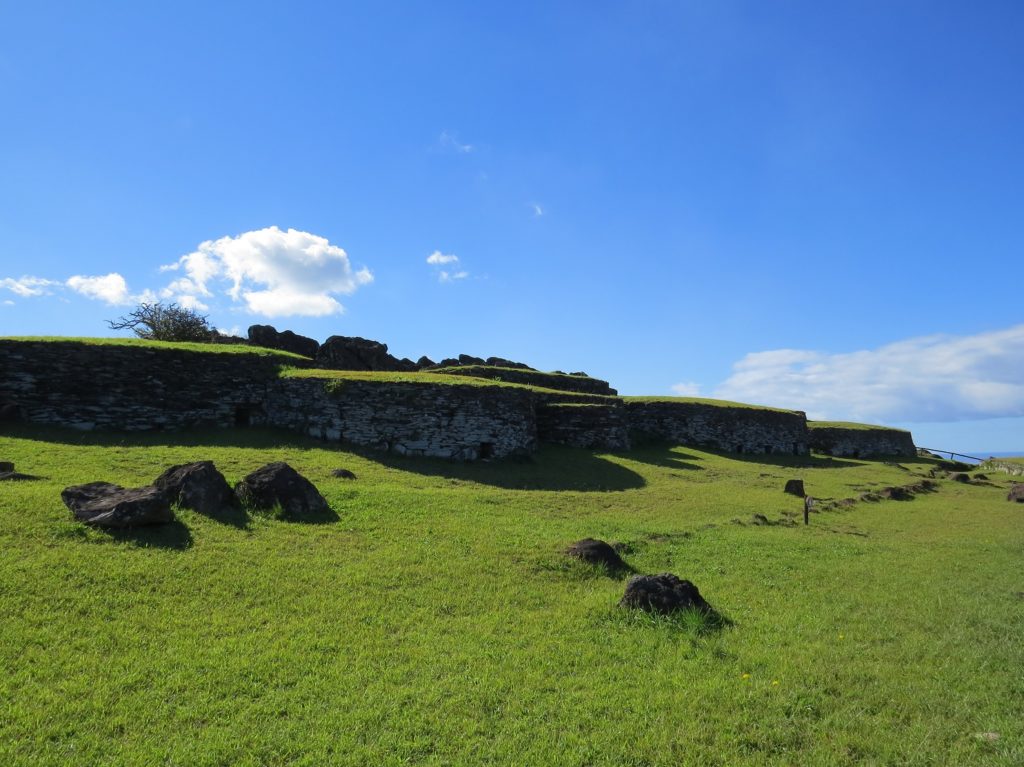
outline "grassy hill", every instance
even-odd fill
[[[0,765],[407,765],[828,765],[905,764],[1018,765],[1024,762],[1024,586],[1019,565],[1024,539],[1020,507],[1004,501],[1010,476],[971,486],[940,479],[940,489],[908,500],[829,505],[886,486],[919,483],[935,463],[921,458],[901,465],[838,459],[716,454],[687,448],[650,447],[616,455],[547,446],[531,462],[462,464],[349,452],[273,431],[228,431],[150,436],[101,435],[21,427],[0,436],[0,457],[41,480],[0,485]],[[65,485],[101,479],[131,486],[147,483],[170,464],[212,458],[232,483],[267,461],[287,460],[317,484],[339,517],[325,524],[299,524],[262,517],[218,521],[184,510],[170,527],[114,536],[73,523],[58,494]],[[640,573],[670,571],[692,580],[730,623],[719,629],[688,616],[656,620],[616,608],[625,581],[565,558],[560,551],[585,535],[624,543],[624,559]],[[807,528],[794,522],[803,502],[781,492],[787,478],[800,477],[823,509]],[[356,472],[356,482],[331,478],[337,466]],[[752,524],[756,512],[771,524]]]

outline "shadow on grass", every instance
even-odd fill
[[[533,490],[599,492],[620,491],[644,487],[647,483],[641,475],[590,450],[544,445],[531,457],[523,459],[505,459],[464,463],[421,457],[409,458],[368,450],[357,450],[363,458],[395,470],[417,474],[470,482],[511,490]]]
[[[188,527],[178,520],[165,524],[132,528],[103,530],[104,534],[113,540],[123,543],[128,543],[141,548],[157,548],[173,550],[184,550],[190,548],[193,544],[193,539]]]
[[[214,447],[262,449],[280,447],[311,448],[323,448],[333,446],[329,443],[284,430],[267,427],[237,428],[197,427],[180,430],[155,430],[132,432],[108,431],[81,431],[65,427],[22,423],[5,425],[4,436],[73,446],[118,447]]]
[[[691,470],[703,470],[702,466],[687,461],[701,461],[700,457],[681,452],[669,443],[643,443],[623,455],[629,460],[672,469]]]
[[[779,454],[768,454],[734,453],[710,449],[706,451],[721,457],[737,461],[789,468],[852,468],[866,465],[866,462],[839,458],[823,455],[808,455],[798,456]]]
[[[288,523],[316,525],[332,524],[340,520],[339,514],[329,507],[323,511],[308,510],[299,512],[286,510],[277,503],[273,507],[261,508],[251,506],[242,508],[241,514],[250,514]]]
[[[208,519],[241,530],[248,530],[250,527],[250,517],[247,511],[240,506],[226,506],[214,513],[205,514],[198,512],[194,512]]]

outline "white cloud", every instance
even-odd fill
[[[0,287],[8,290],[22,297],[32,297],[51,294],[50,288],[61,285],[60,282],[38,277],[28,276],[23,276],[17,279],[9,278],[0,279]]]
[[[673,385],[670,387],[672,392],[678,396],[687,397],[696,397],[700,396],[700,385],[694,382],[682,382]]]
[[[438,141],[439,146],[443,149],[450,150],[459,153],[470,153],[474,151],[475,147],[470,144],[460,142],[456,134],[445,130],[440,133]]]
[[[540,204],[535,202],[529,204],[533,213],[534,217],[540,217],[545,215],[545,211]]]
[[[101,276],[86,276],[78,275],[70,277],[65,284],[72,290],[92,299],[101,300],[110,305],[121,305],[129,303],[136,299],[129,292],[127,284],[123,276],[117,273],[111,273]]]
[[[469,275],[469,271],[450,272],[442,270],[439,274],[439,282],[450,282],[456,280],[466,279]]]
[[[732,400],[748,401],[805,410],[811,418],[867,421],[938,422],[1024,416],[1024,324],[971,336],[934,335],[900,341],[876,349],[836,354],[786,349],[749,354],[734,365],[734,373],[715,391],[716,396]]]
[[[458,256],[449,254],[442,254],[439,250],[435,250],[431,255],[427,257],[426,262],[432,265],[441,265],[453,263],[457,263],[459,260]]]
[[[14,306],[15,302],[11,300],[4,300],[3,303],[4,306]]]
[[[171,282],[160,295],[174,296],[181,305],[206,306],[199,298],[212,296],[211,283],[216,280],[228,284],[227,294],[233,301],[243,301],[250,312],[268,317],[277,317],[293,315],[318,316],[340,313],[345,309],[332,295],[350,295],[361,286],[372,282],[372,274],[366,269],[354,271],[344,250],[320,236],[292,229],[284,231],[274,226],[231,237],[226,237],[201,243],[196,251],[181,257],[176,263],[161,267],[161,271],[183,270],[187,276]]]

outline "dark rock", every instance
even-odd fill
[[[974,475],[974,480],[987,481],[989,479],[987,475],[983,473],[978,473]]]
[[[400,360],[389,354],[387,345],[374,341],[357,337],[331,336],[320,347],[316,356],[316,361],[319,366],[331,369],[348,370],[408,372],[416,370],[416,364],[408,360]]]
[[[329,505],[313,484],[284,462],[275,462],[264,466],[245,477],[235,488],[235,495],[244,506],[256,509],[267,510],[279,505],[285,517],[299,519],[306,517],[324,516],[331,513]]]
[[[784,489],[784,492],[790,494],[803,498],[806,494],[805,492],[804,483],[802,479],[791,479],[786,482]]]
[[[152,486],[130,489],[106,482],[95,482],[66,488],[61,493],[62,499],[77,519],[90,525],[112,528],[123,528],[166,523],[174,520],[168,500],[162,491]]]
[[[771,524],[768,518],[764,514],[758,513],[754,513],[751,518],[750,523],[754,525],[769,525]]]
[[[878,495],[885,499],[901,501],[910,500],[913,498],[913,493],[906,488],[894,486],[892,487],[887,487],[879,491]]]
[[[1013,485],[1007,497],[1007,500],[1020,503],[1024,503],[1024,484],[1019,483]]]
[[[428,357],[424,355],[419,358],[416,363],[417,368],[422,370],[423,369],[435,367],[436,363],[434,362]]]
[[[580,371],[575,371],[577,372],[572,372],[568,374],[572,376],[583,377],[589,377],[589,376],[586,372]]]
[[[631,577],[627,583],[624,595],[620,601],[620,606],[644,610],[650,612],[665,614],[684,609],[696,609],[711,613],[711,607],[703,598],[694,584],[687,580],[683,580],[669,573],[654,575],[638,575]]]
[[[153,485],[163,492],[170,503],[179,505],[207,515],[214,515],[237,506],[237,500],[226,480],[210,460],[170,467],[156,479]]]
[[[20,410],[16,404],[9,402],[2,402],[0,405],[0,421],[15,421],[20,420],[21,414]]]
[[[514,361],[503,358],[491,356],[486,359],[485,364],[489,366],[528,370],[534,369],[524,363]]]
[[[296,334],[289,330],[279,332],[271,325],[254,325],[249,327],[248,334],[249,342],[254,345],[286,351],[312,358],[316,357],[320,345],[316,340]]]
[[[15,464],[12,462],[4,461],[0,461],[0,473],[11,473],[15,471]]]
[[[460,359],[455,358],[445,358],[437,365],[440,367],[456,367],[461,365]]]
[[[38,477],[14,471],[0,471],[0,482],[5,481],[27,481],[39,479]]]
[[[331,472],[334,477],[346,479],[350,480],[354,480],[358,477],[351,471],[347,469],[342,468],[338,468]]]
[[[587,538],[576,542],[566,549],[566,553],[592,565],[602,565],[611,570],[625,569],[627,566],[613,546],[602,540]]]
[[[482,358],[477,357],[465,354],[460,354],[458,358],[459,365],[485,365],[486,361]]]
[[[969,483],[970,479],[969,475],[965,473],[958,473],[951,473],[948,475],[950,479],[956,482],[963,483]]]

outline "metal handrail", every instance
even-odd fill
[[[968,458],[979,462],[983,462],[989,459],[980,458],[973,456],[953,452],[946,450],[942,450],[924,447],[919,448],[933,453],[942,454],[949,454],[952,461],[954,456]]]

